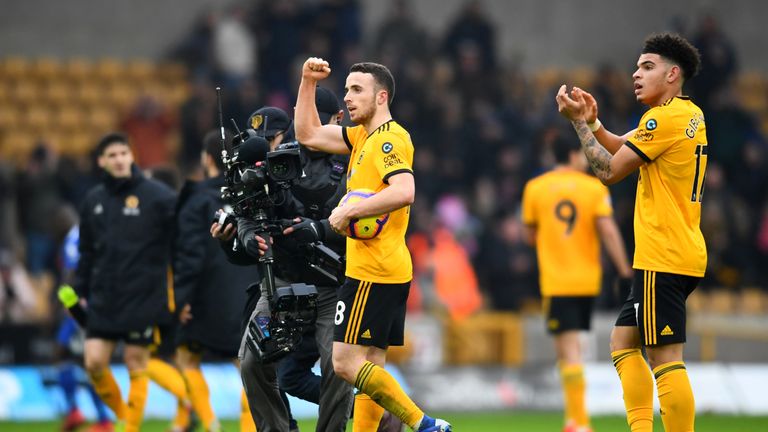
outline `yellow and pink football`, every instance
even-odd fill
[[[372,216],[356,219],[352,219],[347,229],[347,235],[351,238],[361,240],[368,240],[376,237],[380,234],[389,218],[389,213],[378,216]],[[367,189],[358,189],[350,191],[343,196],[339,203],[339,207],[349,203],[353,203],[361,201],[375,195],[374,191]]]

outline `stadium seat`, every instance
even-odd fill
[[[520,317],[514,313],[492,312],[482,312],[464,320],[447,322],[444,341],[446,361],[451,364],[459,365],[476,364],[499,364],[507,366],[519,366],[524,362],[523,326]],[[467,349],[470,345],[473,349]]]
[[[92,81],[84,81],[79,84],[75,90],[75,102],[80,104],[83,106],[87,106],[102,103],[107,100],[105,93],[104,87]]]
[[[11,105],[2,104],[0,107],[0,132],[10,129],[18,125],[20,117],[19,110],[15,107]]]
[[[94,74],[95,78],[106,84],[112,84],[122,80],[121,79],[124,75],[125,66],[122,62],[114,58],[106,58],[101,60],[95,65]]]
[[[37,140],[34,134],[25,131],[17,130],[6,131],[0,142],[0,154],[2,154],[2,158],[10,160],[14,162],[18,165],[24,164],[28,158],[31,151]]]
[[[41,57],[35,61],[31,68],[32,75],[42,82],[48,82],[56,80],[61,77],[63,69],[61,62],[55,58],[49,57]]]
[[[0,64],[0,77],[4,80],[16,80],[28,77],[31,67],[30,63],[25,57],[7,57]]]
[[[720,314],[729,314],[734,312],[736,304],[736,296],[732,291],[725,288],[719,288],[714,290],[709,294],[709,298],[707,310],[710,312]]]
[[[139,94],[134,87],[123,83],[114,83],[107,88],[105,101],[114,105],[114,107],[123,112],[128,111],[134,104]]]
[[[77,132],[83,129],[86,124],[82,110],[82,109],[76,106],[66,105],[60,108],[55,112],[53,124],[55,125],[55,130],[65,132]]]
[[[118,115],[115,109],[108,105],[98,105],[90,108],[87,113],[87,123],[90,131],[100,134],[106,133],[116,128],[119,120]]]
[[[183,83],[187,81],[187,70],[183,64],[174,62],[166,62],[158,64],[157,68],[157,77],[168,84],[179,83]]]
[[[41,98],[41,86],[36,81],[24,79],[25,80],[19,80],[14,83],[11,88],[11,92],[13,97],[13,101],[18,104],[24,106],[29,106],[37,103]]]
[[[764,313],[768,307],[766,303],[766,293],[758,287],[749,287],[742,290],[738,300],[738,312],[743,315],[760,315]]]
[[[126,66],[125,75],[128,80],[136,84],[144,83],[151,80],[156,79],[156,69],[155,64],[145,59],[137,59],[129,62]]]
[[[60,79],[55,79],[48,82],[42,93],[42,100],[56,106],[70,105],[73,101],[75,88],[69,83]]]
[[[78,84],[93,78],[93,64],[88,60],[81,58],[73,58],[66,62],[63,68],[62,76],[74,84]]]
[[[49,108],[42,104],[39,104],[30,106],[22,117],[20,127],[25,128],[31,131],[42,131],[53,124],[53,114]]]

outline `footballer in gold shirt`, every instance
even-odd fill
[[[413,147],[409,133],[393,120],[389,120],[369,134],[362,125],[343,129],[343,137],[351,152],[347,181],[347,190],[368,189],[378,192],[387,187],[388,179],[394,175],[408,173],[412,175]],[[356,279],[382,283],[404,283],[412,280],[412,261],[405,240],[409,217],[409,205],[393,211],[381,233],[373,239],[364,240],[347,239],[347,262],[346,275]]]
[[[415,197],[415,182],[412,170],[413,146],[407,132],[391,118],[390,106],[395,94],[394,78],[389,70],[381,64],[366,62],[353,65],[346,79],[344,100],[351,120],[357,127],[345,128],[335,125],[321,125],[314,100],[317,82],[328,77],[332,71],[327,61],[313,57],[306,60],[303,66],[295,113],[295,127],[297,140],[310,149],[332,153],[351,153],[347,184],[348,190],[369,189],[377,192],[368,198],[336,207],[327,221],[336,233],[345,233],[352,219],[390,214],[388,221],[378,236],[368,240],[347,239],[347,279],[339,290],[334,323],[333,363],[335,374],[354,385],[359,391],[355,398],[354,430],[376,430],[385,409],[416,431],[450,432],[452,428],[448,422],[428,416],[412,401],[399,384],[384,368],[388,346],[403,345],[406,306],[412,274],[411,258],[405,243],[409,209]]]
[[[634,266],[637,271],[630,294],[620,312],[611,336],[612,357],[622,384],[628,424],[633,432],[653,431],[653,381],[655,377],[662,421],[666,431],[693,431],[695,419],[694,397],[683,358],[683,345],[686,340],[686,299],[697,286],[706,269],[707,258],[705,242],[699,227],[708,152],[705,120],[702,111],[682,93],[683,84],[695,76],[701,64],[698,50],[679,34],[664,33],[648,36],[632,76],[636,100],[649,107],[636,129],[620,136],[607,131],[597,119],[597,101],[588,93],[575,87],[568,93],[564,84],[556,96],[559,111],[570,120],[578,135],[593,172],[606,184],[613,184],[639,168],[634,218],[635,247]],[[649,372],[640,350],[644,346],[653,374]]]

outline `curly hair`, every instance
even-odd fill
[[[678,65],[682,69],[684,81],[687,81],[693,77],[699,72],[701,60],[698,49],[684,38],[678,34],[672,33],[662,33],[660,34],[651,34],[645,41],[642,53],[657,54],[669,60]]]

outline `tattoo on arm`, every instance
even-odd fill
[[[585,120],[572,121],[573,126],[577,133],[581,143],[582,148],[594,174],[603,181],[611,177],[612,173],[610,162],[612,158],[612,154],[600,144],[598,142],[593,134],[590,130]]]

